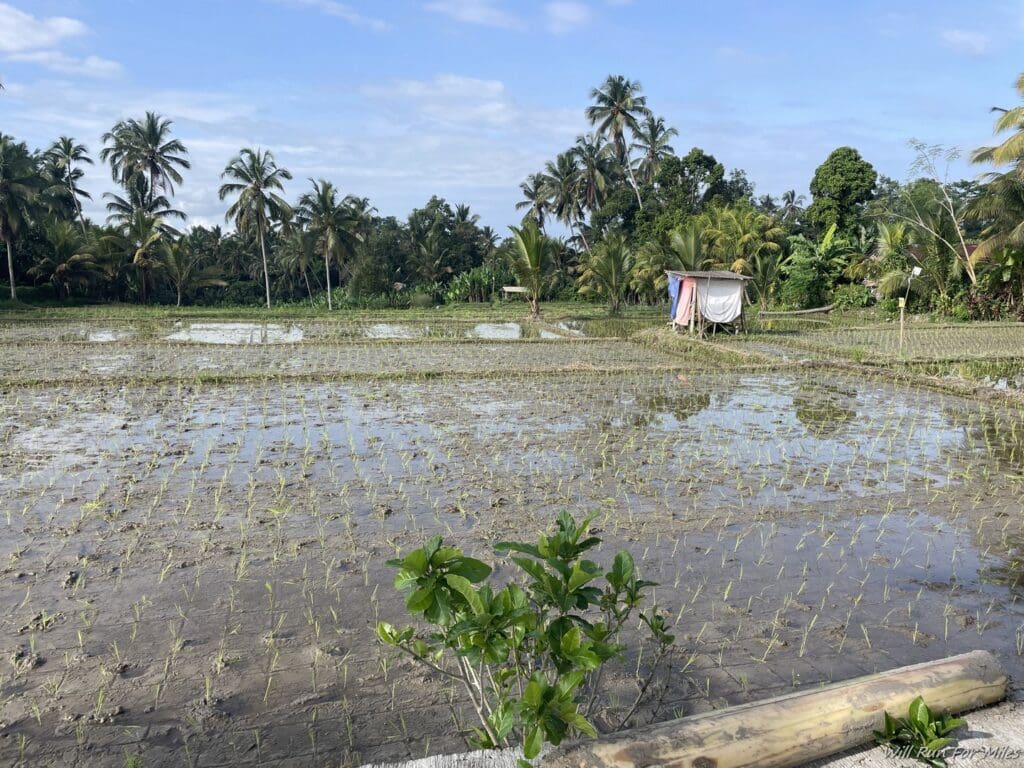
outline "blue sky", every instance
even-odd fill
[[[678,153],[698,145],[731,167],[744,167],[759,193],[806,192],[813,170],[837,145],[852,144],[882,173],[902,179],[908,175],[910,137],[970,150],[991,140],[991,106],[1015,104],[1014,80],[1023,68],[1024,2],[671,2],[667,0],[349,0],[176,0],[0,0],[0,130],[42,148],[59,134],[72,134],[98,155],[101,134],[118,119],[154,109],[170,117],[191,152],[193,166],[176,198],[194,222],[221,223],[224,210],[216,195],[219,172],[241,145],[267,146],[296,177],[288,191],[294,197],[308,186],[307,177],[329,177],[344,191],[369,197],[382,213],[403,216],[435,193],[472,206],[486,223],[501,229],[517,220],[518,183],[589,128],[583,115],[590,89],[612,72],[641,81],[651,108],[679,130]],[[91,169],[85,186],[95,195],[90,213],[101,218],[100,194],[112,187],[107,171]],[[983,170],[960,162],[950,175],[973,177]]]

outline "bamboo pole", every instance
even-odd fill
[[[958,713],[1001,701],[1006,696],[1008,677],[996,658],[988,651],[975,651],[945,659],[914,665],[811,690],[636,729],[563,747],[545,757],[544,768],[786,768],[790,768],[870,742],[873,729],[882,729],[882,711],[905,717],[911,701],[920,694],[932,711]]]

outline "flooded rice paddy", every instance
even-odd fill
[[[447,684],[377,647],[371,629],[376,620],[405,621],[384,560],[437,532],[493,563],[492,543],[545,529],[559,510],[598,511],[603,561],[622,545],[630,548],[675,626],[678,648],[641,714],[641,722],[698,712],[976,648],[992,649],[1018,681],[1024,673],[1024,418],[1013,406],[975,402],[881,380],[787,367],[755,373],[715,369],[611,335],[600,338],[542,338],[528,323],[451,323],[447,333],[401,336],[393,328],[423,329],[426,323],[337,323],[218,324],[215,341],[194,336],[210,323],[183,321],[178,329],[162,324],[9,323],[0,325],[0,501],[0,648],[3,652],[0,764],[122,766],[126,749],[150,766],[341,765],[461,750],[469,717]],[[615,672],[603,722],[614,722],[636,695],[633,669],[649,661],[634,654]],[[467,336],[478,325],[502,335]]]

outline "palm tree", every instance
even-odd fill
[[[174,286],[177,294],[177,306],[181,307],[183,296],[193,290],[211,287],[227,287],[228,283],[222,279],[222,273],[219,267],[212,265],[203,266],[202,255],[194,251],[184,237],[168,244],[161,254],[162,270]]]
[[[1005,140],[997,145],[978,149],[971,156],[972,161],[978,163],[992,163],[996,165],[1013,165],[1019,178],[1024,178],[1024,104],[1010,109],[994,109],[1001,114],[995,124],[995,133],[1012,132]],[[1017,79],[1015,86],[1020,96],[1024,99],[1024,72]]]
[[[471,224],[475,226],[479,220],[479,215],[471,213],[469,204],[457,204],[454,214],[454,223],[456,226],[460,224]]]
[[[78,183],[85,174],[77,165],[81,163],[92,165],[94,161],[89,157],[87,148],[84,144],[76,143],[74,139],[68,136],[62,136],[45,152],[44,157],[49,161],[72,203],[80,222],[83,233],[86,229],[84,217],[79,198],[91,199],[89,193],[78,187]]]
[[[700,215],[699,221],[714,267],[747,274],[747,265],[750,260],[764,252],[777,252],[782,250],[783,229],[775,219],[748,206],[728,206],[713,208]]]
[[[707,262],[701,228],[692,220],[687,226],[660,235],[644,244],[635,255],[631,281],[633,290],[646,296],[649,301],[653,301],[664,295],[668,283],[666,271],[692,271],[704,269]]]
[[[549,211],[559,220],[567,224],[574,236],[576,235],[576,225],[582,218],[582,208],[580,194],[580,172],[575,153],[570,151],[559,154],[554,161],[546,162],[546,171],[543,177],[543,187]],[[589,245],[584,237],[585,248],[589,251]]]
[[[16,300],[13,245],[14,238],[29,222],[39,193],[43,186],[43,180],[33,157],[24,143],[17,143],[9,137],[0,133],[0,237],[6,245],[11,300]]]
[[[410,263],[419,278],[427,287],[439,283],[443,276],[453,271],[451,267],[445,265],[451,250],[445,246],[437,227],[433,227],[425,236],[416,243],[416,248],[410,258]]]
[[[974,200],[968,210],[968,217],[987,222],[981,233],[982,240],[975,253],[978,259],[984,259],[1003,249],[1024,249],[1024,179],[1014,171],[1001,174],[989,174],[983,193]]]
[[[544,176],[540,174],[531,174],[520,186],[524,199],[514,204],[517,210],[528,209],[523,218],[524,225],[527,220],[533,220],[539,228],[543,229],[547,212],[547,203]]]
[[[86,288],[98,270],[91,243],[72,223],[65,221],[55,221],[47,228],[46,233],[48,248],[45,256],[27,271],[35,278],[49,281],[54,287],[60,300],[70,294],[73,288]]]
[[[109,237],[125,251],[131,263],[136,269],[139,282],[139,290],[141,302],[146,303],[148,299],[150,276],[154,271],[161,270],[164,266],[164,257],[171,235],[165,224],[158,218],[139,209],[123,226],[120,231]]]
[[[620,234],[611,234],[596,246],[577,281],[579,292],[583,295],[595,294],[606,298],[609,304],[609,313],[614,314],[618,313],[628,285],[633,262],[633,255],[624,237]]]
[[[113,193],[103,193],[108,213],[107,222],[113,225],[123,225],[133,220],[136,214],[140,212],[163,221],[174,218],[185,221],[185,212],[171,207],[170,201],[163,194],[154,196],[150,192],[148,181],[145,176],[137,175],[127,182],[124,197]]]
[[[788,190],[782,194],[782,201],[780,214],[783,221],[788,223],[794,221],[803,211],[803,205],[806,196],[797,194],[796,190]]]
[[[308,297],[312,305],[313,296],[309,278],[309,273],[318,257],[316,253],[316,238],[313,233],[302,229],[296,229],[291,232],[284,241],[280,250],[277,255],[277,261],[285,275],[292,279],[297,274],[305,286]]]
[[[609,76],[601,87],[592,89],[591,98],[596,102],[586,108],[586,116],[592,125],[596,126],[599,134],[610,137],[614,144],[618,161],[627,171],[641,210],[643,206],[628,154],[628,146],[624,137],[627,129],[635,136],[639,131],[639,119],[649,114],[645,97],[641,95],[642,88],[639,82],[629,80],[620,75]]]
[[[664,119],[648,114],[635,133],[636,140],[630,147],[640,153],[638,168],[641,180],[645,183],[652,183],[658,172],[664,159],[674,154],[674,148],[668,143],[672,138],[679,135],[677,130],[673,127],[666,127]]]
[[[780,250],[760,250],[745,261],[746,273],[750,277],[749,286],[758,302],[762,311],[767,310],[772,301],[781,282],[781,279],[790,260],[790,255]]]
[[[348,199],[339,200],[337,190],[331,182],[322,179],[318,181],[310,179],[313,185],[312,191],[305,193],[300,197],[296,213],[296,219],[301,225],[305,226],[314,234],[323,253],[329,311],[333,309],[330,270],[331,261],[336,260],[340,263],[343,255],[352,252],[355,242],[361,238],[358,229],[358,218],[349,207]]]
[[[578,136],[572,151],[579,163],[577,188],[580,204],[591,211],[597,210],[604,202],[607,196],[607,187],[614,173],[611,144],[604,142],[600,136],[588,134],[584,136]]]
[[[110,164],[113,178],[126,187],[134,176],[145,176],[148,183],[149,198],[155,197],[158,189],[173,197],[174,185],[183,183],[180,169],[190,169],[187,149],[180,140],[171,138],[172,121],[153,112],[147,112],[141,120],[133,119],[120,121],[102,137],[105,146],[101,151],[100,158]]]
[[[293,178],[287,169],[278,167],[271,152],[259,149],[245,148],[227,164],[221,175],[222,179],[230,179],[219,188],[219,197],[222,201],[229,196],[238,195],[224,216],[229,221],[234,220],[236,227],[239,231],[254,234],[259,242],[263,267],[267,309],[271,306],[269,271],[266,249],[266,234],[269,228],[271,219],[285,219],[291,216],[289,204],[274,191],[283,191],[283,181]]]
[[[539,299],[546,286],[551,268],[553,253],[553,242],[544,234],[534,222],[528,220],[521,228],[509,227],[513,234],[514,250],[510,259],[510,266],[518,284],[526,288],[531,308],[531,317],[535,319],[540,317]]]

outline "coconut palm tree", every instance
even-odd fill
[[[637,169],[642,182],[649,184],[653,182],[665,158],[674,154],[674,148],[668,143],[672,138],[679,135],[677,130],[673,127],[666,127],[664,119],[647,114],[635,133],[636,141],[631,145],[631,149],[637,150],[640,155]]]
[[[221,175],[221,179],[229,179],[219,188],[219,198],[223,200],[230,196],[237,196],[225,214],[226,220],[234,222],[238,231],[254,235],[259,243],[262,260],[267,309],[271,307],[269,268],[266,249],[266,236],[272,219],[282,220],[291,217],[291,207],[276,191],[283,191],[283,181],[292,179],[291,173],[285,168],[278,167],[271,152],[260,149],[245,148],[227,164]]]
[[[582,218],[582,209],[580,193],[581,180],[580,171],[575,153],[568,151],[559,154],[554,161],[547,161],[543,178],[543,187],[547,202],[548,210],[559,220],[567,225],[575,237],[576,227]],[[585,247],[589,252],[589,245],[584,238]]]
[[[510,259],[510,266],[518,284],[526,289],[530,304],[532,318],[537,319],[540,315],[539,300],[549,281],[553,257],[553,241],[541,232],[537,224],[529,220],[520,227],[509,227],[513,234],[514,249]]]
[[[61,136],[44,154],[45,159],[49,162],[72,204],[79,220],[83,234],[86,229],[80,198],[91,199],[90,194],[78,186],[78,182],[83,178],[84,172],[77,166],[82,163],[92,165],[94,161],[89,157],[87,147],[68,136]]]
[[[119,231],[108,237],[126,253],[131,264],[135,267],[139,283],[140,302],[147,303],[152,273],[164,268],[164,256],[172,237],[168,227],[159,218],[138,209],[129,221],[125,222]]]
[[[445,246],[437,227],[433,227],[425,236],[416,243],[416,247],[410,257],[410,265],[422,283],[427,286],[434,285],[441,281],[443,277],[452,273],[452,268],[445,265],[451,250]]]
[[[543,174],[531,174],[520,186],[524,199],[514,204],[517,210],[527,209],[523,219],[524,225],[527,220],[533,220],[539,228],[543,229],[547,212],[547,202],[544,178]]]
[[[316,236],[311,232],[301,229],[295,229],[286,237],[277,255],[277,261],[284,275],[291,279],[298,275],[307,290],[307,296],[312,304],[313,298],[309,275],[318,257],[316,253]]]
[[[169,243],[159,254],[162,271],[174,286],[177,294],[177,306],[181,307],[183,297],[191,291],[211,287],[227,287],[228,283],[222,279],[222,273],[219,267],[211,265],[203,266],[202,255],[195,252],[184,237]]]
[[[53,285],[59,299],[65,298],[75,288],[85,289],[97,274],[98,270],[91,242],[69,221],[57,221],[50,224],[46,230],[47,248],[45,256],[29,269],[28,273],[38,280],[45,280]]]
[[[577,192],[581,206],[591,211],[597,210],[606,200],[608,186],[614,175],[614,161],[611,151],[612,145],[604,141],[600,135],[588,134],[584,136],[578,136],[572,150],[579,165],[577,184]]]
[[[716,268],[726,269],[739,273],[747,273],[747,261],[764,252],[777,252],[782,250],[782,242],[785,232],[775,219],[748,206],[726,206],[713,208],[700,215],[698,220],[713,264]]]
[[[132,178],[138,175],[145,176],[148,183],[148,192],[151,200],[159,190],[173,197],[175,184],[180,185],[183,179],[180,171],[191,167],[187,158],[188,150],[180,140],[171,138],[172,121],[154,112],[147,112],[142,119],[130,119],[120,121],[102,137],[104,144],[100,156],[103,161],[109,162],[114,180],[127,187]]]
[[[628,286],[633,262],[633,255],[624,237],[616,233],[608,236],[596,246],[584,266],[584,270],[576,281],[580,295],[597,295],[607,299],[610,314],[618,314]]]
[[[1024,178],[1015,171],[999,174],[989,174],[983,193],[974,200],[968,210],[968,218],[988,222],[981,233],[982,241],[975,253],[978,259],[984,259],[1005,248],[1019,249],[1024,248]]]
[[[637,197],[639,207],[642,209],[643,205],[630,160],[628,147],[625,136],[627,130],[635,135],[640,131],[639,120],[650,114],[646,104],[646,98],[641,93],[642,88],[640,82],[629,80],[620,75],[608,77],[602,86],[592,89],[591,96],[595,103],[587,107],[585,115],[600,135],[608,137],[613,141],[618,161],[626,170]]]
[[[753,254],[745,263],[745,272],[751,279],[748,285],[754,297],[758,302],[762,311],[767,310],[772,302],[781,283],[781,279],[790,260],[790,255],[781,250],[771,250],[763,249]]]
[[[996,165],[1013,165],[1018,176],[1024,179],[1024,104],[1008,109],[994,109],[1000,114],[995,123],[995,133],[1009,133],[1010,135],[999,144],[978,149],[971,156],[972,161],[978,163],[992,163]],[[1015,86],[1020,96],[1024,99],[1024,72],[1017,79]]]
[[[322,179],[318,181],[310,179],[313,189],[300,197],[296,212],[296,220],[315,235],[324,260],[328,305],[329,311],[333,309],[331,280],[330,276],[331,262],[336,260],[340,265],[343,256],[352,254],[356,241],[363,239],[359,233],[359,220],[350,207],[348,199],[339,200],[337,189],[331,182]]]
[[[171,203],[165,195],[151,195],[147,178],[142,175],[136,175],[127,182],[124,197],[113,193],[103,193],[108,213],[107,222],[112,225],[119,226],[131,222],[137,213],[141,212],[165,222],[169,219],[185,220],[186,216],[183,211],[171,207]]]
[[[663,233],[643,245],[635,255],[631,279],[631,286],[636,292],[645,296],[648,301],[655,301],[664,295],[668,283],[666,271],[691,271],[703,269],[707,261],[701,229],[695,221],[688,224],[669,233]]]
[[[6,245],[11,300],[16,300],[13,242],[16,236],[30,221],[39,194],[45,185],[35,160],[25,144],[16,142],[10,137],[0,134],[0,237]]]
[[[789,190],[783,193],[782,198],[780,214],[783,221],[788,223],[795,221],[804,210],[803,205],[806,196],[797,194],[796,190]]]

